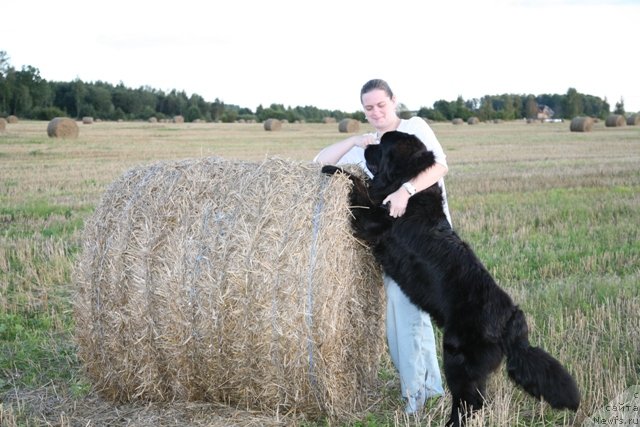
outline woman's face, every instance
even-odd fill
[[[380,89],[374,89],[362,95],[361,99],[365,115],[370,124],[380,131],[387,131],[397,124],[396,103],[395,98],[390,98],[384,90]]]

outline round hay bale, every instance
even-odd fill
[[[94,121],[93,117],[87,116],[86,116],[82,118],[82,123],[85,124],[93,124],[94,122]]]
[[[332,124],[337,122],[336,118],[332,117],[324,117],[323,119],[323,123],[328,124]]]
[[[340,418],[366,407],[373,392],[384,345],[382,276],[369,251],[352,237],[348,206],[349,180],[342,176],[328,177],[316,166],[270,158],[261,163],[231,162],[212,157],[140,167],[130,170],[108,188],[92,217],[86,223],[82,238],[82,250],[74,270],[76,335],[80,358],[94,384],[103,396],[122,402],[135,399],[160,401],[183,400],[214,401],[276,414],[292,411],[313,417],[323,415]]]
[[[6,130],[6,128],[7,122],[5,118],[0,118],[0,132],[2,132]]]
[[[634,113],[636,114],[633,114],[627,118],[627,125],[632,126],[640,125],[640,114],[638,113]]]
[[[338,128],[340,133],[355,133],[359,131],[360,127],[360,123],[358,120],[346,118],[340,121]]]
[[[452,120],[452,124],[455,125],[460,125],[464,123],[464,120],[461,118],[455,118]]]
[[[49,122],[47,129],[47,133],[49,137],[62,138],[70,139],[77,138],[79,134],[79,128],[75,120],[65,117],[56,117]]]
[[[15,124],[19,122],[18,117],[14,115],[9,115],[6,120],[10,124]]]
[[[469,117],[467,121],[468,124],[471,125],[479,124],[480,122],[479,118],[477,117]]]
[[[184,117],[181,115],[177,115],[172,118],[173,123],[180,123],[180,124],[184,123]]]
[[[608,127],[618,127],[625,126],[626,124],[626,120],[624,116],[624,115],[613,114],[609,116],[608,116],[605,122],[605,126]]]
[[[158,121],[158,119],[154,116],[153,116],[148,119],[149,124],[150,123],[157,123]]]
[[[591,117],[574,117],[570,124],[570,132],[591,132],[594,122]]]
[[[281,130],[282,126],[282,122],[276,119],[266,119],[263,124],[264,128],[264,130],[269,131],[276,131]]]

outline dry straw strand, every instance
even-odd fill
[[[358,120],[346,118],[342,120],[341,120],[338,127],[340,133],[355,133],[359,131],[360,127],[360,123]]]
[[[379,270],[368,251],[352,237],[347,203],[350,184],[343,176],[326,177],[317,166],[270,158],[261,163],[232,162],[214,158],[162,163],[131,170],[110,186],[84,230],[82,252],[74,271],[77,293],[74,300],[79,354],[93,383],[108,399],[199,400],[222,402],[275,414],[295,411],[313,418],[322,414],[339,418],[366,408],[375,389],[378,366],[383,347],[382,328],[383,298]]]
[[[574,117],[570,124],[570,132],[590,132],[592,129],[594,121],[591,117]]]
[[[609,116],[608,116],[605,122],[605,126],[608,127],[618,127],[625,126],[626,124],[626,120],[624,116],[625,115],[613,114]]]
[[[281,129],[282,127],[282,122],[279,120],[271,118],[264,121],[263,126],[265,131],[277,131]]]
[[[56,117],[49,122],[47,129],[47,133],[49,137],[62,138],[72,139],[73,138],[77,138],[79,134],[79,129],[77,123],[73,119],[65,117]]]

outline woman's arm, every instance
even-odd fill
[[[424,190],[437,182],[447,174],[448,168],[444,165],[436,162],[434,165],[426,169],[414,178],[409,181],[415,188],[417,192]],[[384,199],[383,204],[390,202],[389,214],[395,218],[402,216],[405,212],[410,195],[404,187],[400,187],[399,189],[389,195]]]
[[[350,150],[355,146],[360,147],[364,149],[368,145],[372,144],[376,142],[376,138],[374,134],[364,134],[362,135],[355,135],[327,147],[320,151],[313,160],[315,163],[326,164],[335,164]]]

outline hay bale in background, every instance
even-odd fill
[[[47,129],[47,133],[49,137],[64,138],[68,139],[77,138],[79,134],[79,128],[75,120],[65,117],[56,117],[49,122]]]
[[[93,124],[94,122],[94,121],[93,117],[88,116],[84,116],[86,117],[83,117],[82,122],[84,124]]]
[[[627,118],[627,125],[632,126],[640,125],[640,113],[636,113],[634,114],[633,114]]]
[[[342,120],[341,120],[338,127],[340,133],[354,133],[359,131],[360,127],[360,123],[358,120],[346,118]]]
[[[181,124],[185,121],[183,116],[181,115],[177,115],[172,118],[173,123],[175,123]]]
[[[570,124],[570,132],[590,132],[592,129],[594,121],[591,117],[574,117]]]
[[[6,127],[7,123],[6,119],[0,117],[0,132],[2,132],[6,130]]]
[[[625,126],[626,124],[626,120],[624,116],[616,114],[611,114],[613,115],[608,116],[605,122],[605,126],[608,127],[618,127]]]
[[[469,117],[467,121],[468,124],[470,125],[474,125],[480,123],[480,121],[478,117]]]
[[[17,116],[13,115],[9,115],[6,120],[10,124],[15,124],[19,122],[19,120]]]
[[[324,117],[323,119],[323,123],[328,124],[332,124],[337,122],[336,118],[332,117]]]
[[[264,130],[269,131],[277,131],[281,129],[282,128],[282,124],[279,120],[275,119],[266,119],[263,124]]]
[[[460,125],[464,123],[464,120],[461,118],[455,118],[452,120],[452,124],[455,125]]]
[[[157,123],[158,121],[159,120],[155,117],[153,116],[148,119],[149,124],[150,123]]]
[[[272,159],[259,163],[229,162],[214,157],[135,168],[110,185],[84,230],[82,250],[73,276],[77,286],[74,307],[79,355],[97,389],[113,400],[195,400],[216,401],[276,414],[293,411],[313,417],[323,414],[339,418],[364,408],[375,384],[384,343],[382,322],[384,298],[379,270],[369,252],[352,237],[348,209],[349,181],[342,176],[328,177],[317,166]]]

